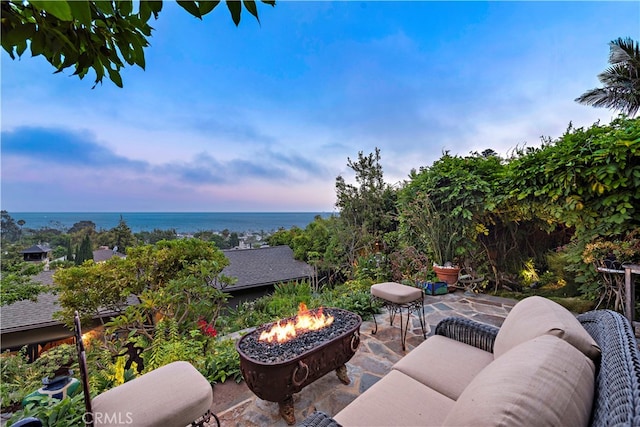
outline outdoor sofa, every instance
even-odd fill
[[[438,324],[434,335],[418,346],[396,364],[391,371],[333,417],[321,412],[314,412],[302,422],[301,426],[445,426],[640,426],[640,358],[637,341],[627,320],[618,313],[607,310],[592,311],[576,317],[559,304],[541,297],[530,297],[517,303],[499,328],[459,318],[446,318]]]

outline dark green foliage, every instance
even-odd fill
[[[84,220],[76,223],[68,230],[68,234],[74,234],[83,231],[90,232],[94,232],[96,228],[96,224],[92,221]]]
[[[75,259],[75,265],[82,265],[85,261],[89,260],[93,260],[93,249],[91,241],[87,233],[83,239],[78,249]]]
[[[637,227],[640,223],[640,128],[640,119],[627,119],[619,117],[607,125],[595,124],[589,128],[574,129],[570,126],[565,134],[556,141],[549,141],[539,148],[522,151],[509,164],[510,173],[505,181],[511,203],[520,205],[522,209],[530,208],[537,217],[551,224],[561,224],[568,227],[574,227],[578,236],[597,235],[616,235]]]
[[[174,240],[178,238],[177,233],[175,229],[162,230],[158,229],[155,229],[150,232],[146,231],[142,231],[135,234],[137,239],[144,244],[154,244],[162,240]]]
[[[571,244],[565,247],[567,268],[577,283],[582,285],[582,292],[593,295],[598,292],[599,284],[593,266],[582,262],[582,253],[588,243],[596,239],[624,237],[640,225],[640,133],[640,119],[627,119],[620,116],[608,125],[595,124],[587,129],[574,129],[570,126],[566,133],[556,141],[547,141],[542,147],[522,152],[509,163],[510,179],[505,182],[511,204],[543,221],[551,228],[566,227],[573,229]]]
[[[72,261],[73,259],[73,252],[70,238],[67,238],[66,241],[66,260],[68,261]]]

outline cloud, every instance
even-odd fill
[[[306,182],[324,177],[327,173],[326,169],[317,162],[296,154],[286,154],[269,151],[264,151],[251,154],[247,153],[244,158],[236,158],[226,161],[221,161],[204,152],[197,155],[191,161],[183,162],[173,162],[162,165],[156,168],[157,173],[177,176],[183,183],[198,184],[229,184],[259,180],[264,180],[276,182]]]
[[[94,134],[87,131],[80,132],[57,129],[37,127],[19,127],[12,130],[2,132],[2,150],[3,156],[14,156],[30,158],[36,161],[78,167],[118,167],[142,169],[148,167],[145,162],[132,160],[117,155],[112,151],[98,142]]]
[[[154,189],[167,185],[174,189],[197,191],[210,185],[228,185],[232,187],[242,183],[261,182],[279,185],[283,183],[298,184],[316,181],[327,175],[327,171],[318,160],[305,157],[295,152],[283,152],[267,149],[253,152],[247,149],[243,157],[219,158],[205,151],[200,153],[185,161],[172,161],[153,165],[145,161],[118,155],[110,148],[101,144],[92,133],[85,131],[73,131],[62,129],[19,127],[10,131],[2,132],[2,160],[3,164],[2,175],[4,183],[42,182],[43,170],[47,181],[54,184],[57,189],[66,188],[70,182],[79,193],[84,189],[95,191],[117,180],[121,189],[135,193],[137,197],[145,193],[144,188]]]

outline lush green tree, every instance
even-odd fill
[[[150,45],[148,41],[153,29],[148,22],[152,16],[157,20],[163,7],[163,1],[139,0],[138,9],[134,10],[134,2],[130,0],[120,1],[59,0],[55,1],[33,0],[2,0],[0,5],[2,14],[1,37],[2,46],[12,59],[21,57],[29,46],[32,56],[42,55],[59,72],[74,66],[74,74],[82,79],[92,68],[96,75],[95,83],[101,83],[105,75],[117,86],[122,87],[121,69],[127,64],[145,68],[144,49]],[[225,0],[226,5],[235,24],[239,25],[243,8],[258,20],[258,10],[255,0]],[[199,19],[211,12],[220,2],[203,0],[190,1],[177,1],[188,13]],[[261,0],[265,4],[275,5],[275,0]]]
[[[119,252],[125,254],[128,247],[134,246],[137,244],[137,240],[131,230],[121,215],[117,226],[107,231],[97,233],[96,240],[98,246],[106,246],[110,248],[115,248]]]
[[[141,287],[137,286],[136,273],[127,260],[119,257],[113,257],[103,263],[95,263],[91,260],[77,266],[57,270],[54,274],[54,282],[58,291],[58,300],[62,308],[60,312],[56,313],[56,317],[62,319],[71,327],[73,323],[73,314],[76,309],[84,319],[90,319],[97,315],[101,309],[107,309],[118,313],[123,312],[127,305],[127,297],[141,290]]]
[[[0,234],[3,242],[15,242],[19,239],[20,235],[20,228],[16,222],[6,210],[1,210],[1,217]]]
[[[36,301],[39,294],[47,289],[40,283],[32,281],[34,275],[40,273],[43,269],[44,265],[40,263],[21,262],[19,263],[11,264],[4,269],[0,277],[0,305],[8,305],[21,300],[29,300]]]
[[[96,224],[92,221],[86,220],[82,220],[74,224],[68,231],[69,234],[74,234],[79,232],[88,231],[92,231],[92,232],[96,230]]]
[[[131,230],[124,220],[121,215],[118,225],[113,229],[115,236],[115,245],[118,251],[122,253],[126,253],[127,248],[136,244],[136,241]]]
[[[223,235],[210,230],[206,231],[201,231],[194,233],[194,237],[202,240],[212,242],[220,249],[228,249],[232,247],[230,241],[228,232],[226,237]]]
[[[150,232],[148,231],[142,231],[135,233],[135,237],[141,242],[145,244],[154,244],[162,240],[174,240],[178,238],[177,233],[175,229],[171,229],[163,230],[159,229],[155,229]]]
[[[640,108],[640,46],[638,42],[628,38],[619,38],[610,42],[610,52],[609,59],[610,67],[597,76],[604,87],[589,90],[575,100],[580,103],[597,107],[604,107],[619,111],[630,116],[634,116]]]
[[[176,319],[183,333],[188,331],[201,316],[214,324],[222,302],[227,297],[218,288],[220,282],[229,283],[229,279],[219,274],[228,263],[225,255],[212,244],[198,239],[181,239],[183,240],[161,241],[154,245],[144,245],[130,248],[126,259],[115,257],[104,263],[87,262],[80,266],[56,271],[54,281],[58,288],[61,311],[56,316],[71,325],[74,310],[78,310],[85,319],[93,317],[100,308],[107,308],[122,314],[114,322],[116,327],[146,334],[150,340],[153,334],[153,324],[151,319],[169,317]],[[141,300],[140,304],[127,307],[127,299],[132,294]]]
[[[488,227],[496,221],[489,213],[496,209],[497,195],[504,172],[503,160],[488,149],[481,154],[473,153],[468,156],[452,156],[447,152],[430,166],[411,171],[409,180],[400,191],[398,199],[401,234],[408,245],[424,251],[437,263],[441,265],[446,261],[457,262],[477,251],[477,237],[488,232]]]
[[[595,124],[589,128],[575,129],[570,125],[564,135],[555,141],[548,141],[540,147],[518,152],[519,156],[509,162],[509,179],[504,182],[509,194],[509,203],[524,205],[553,228],[558,224],[575,228],[577,235],[593,235],[610,236],[622,234],[637,227],[640,223],[640,128],[640,119],[628,119],[619,117],[607,125]]]
[[[566,246],[564,251],[568,263],[567,268],[577,283],[582,284],[582,292],[593,296],[597,294],[598,282],[593,266],[583,262],[582,254],[587,244],[604,239],[623,240],[640,225],[640,122],[640,118],[632,119],[619,117],[606,126],[596,123],[588,129],[569,127],[563,136],[555,140],[548,140],[543,146],[522,151],[509,164],[509,180],[504,182],[508,193],[507,204],[519,206],[547,224],[547,230],[553,230],[561,226],[572,229],[571,244]]]
[[[296,226],[294,226],[289,229],[281,228],[272,234],[267,238],[267,243],[271,246],[289,245],[293,249],[292,240],[298,235],[303,233],[302,229]]]
[[[79,247],[75,257],[75,265],[82,265],[85,261],[89,260],[93,260],[93,249],[91,241],[89,235],[87,234],[82,241]]]
[[[239,236],[237,232],[231,232],[229,235],[229,247],[232,248],[238,247],[240,242]]]
[[[355,174],[356,185],[347,183],[343,176],[337,176],[336,181],[336,193],[337,199],[336,206],[339,210],[339,220],[332,233],[332,238],[338,240],[332,244],[334,256],[338,254],[335,249],[340,245],[342,256],[335,260],[351,278],[358,256],[389,250],[384,245],[384,234],[395,231],[397,227],[396,192],[390,185],[384,182],[383,170],[380,162],[381,158],[380,149],[376,148],[374,153],[366,155],[359,151],[357,160],[347,159],[348,166]]]

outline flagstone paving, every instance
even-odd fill
[[[315,410],[321,410],[333,416],[390,371],[393,365],[414,348],[424,341],[418,317],[412,314],[407,339],[407,350],[403,351],[401,346],[399,320],[397,316],[393,326],[389,325],[388,313],[377,314],[378,332],[372,335],[374,324],[372,320],[363,322],[360,329],[361,343],[355,355],[346,365],[351,384],[347,385],[342,384],[334,373],[330,373],[307,386],[294,396],[294,402],[296,421],[299,422]],[[247,387],[245,383],[226,382],[214,385],[214,403],[211,410],[217,414],[223,427],[231,426],[244,427],[286,427],[286,423],[278,414],[278,404],[257,398]],[[514,300],[460,291],[440,296],[426,296],[424,305],[428,336],[433,335],[438,321],[450,316],[460,316],[499,327],[508,313],[516,302]]]

